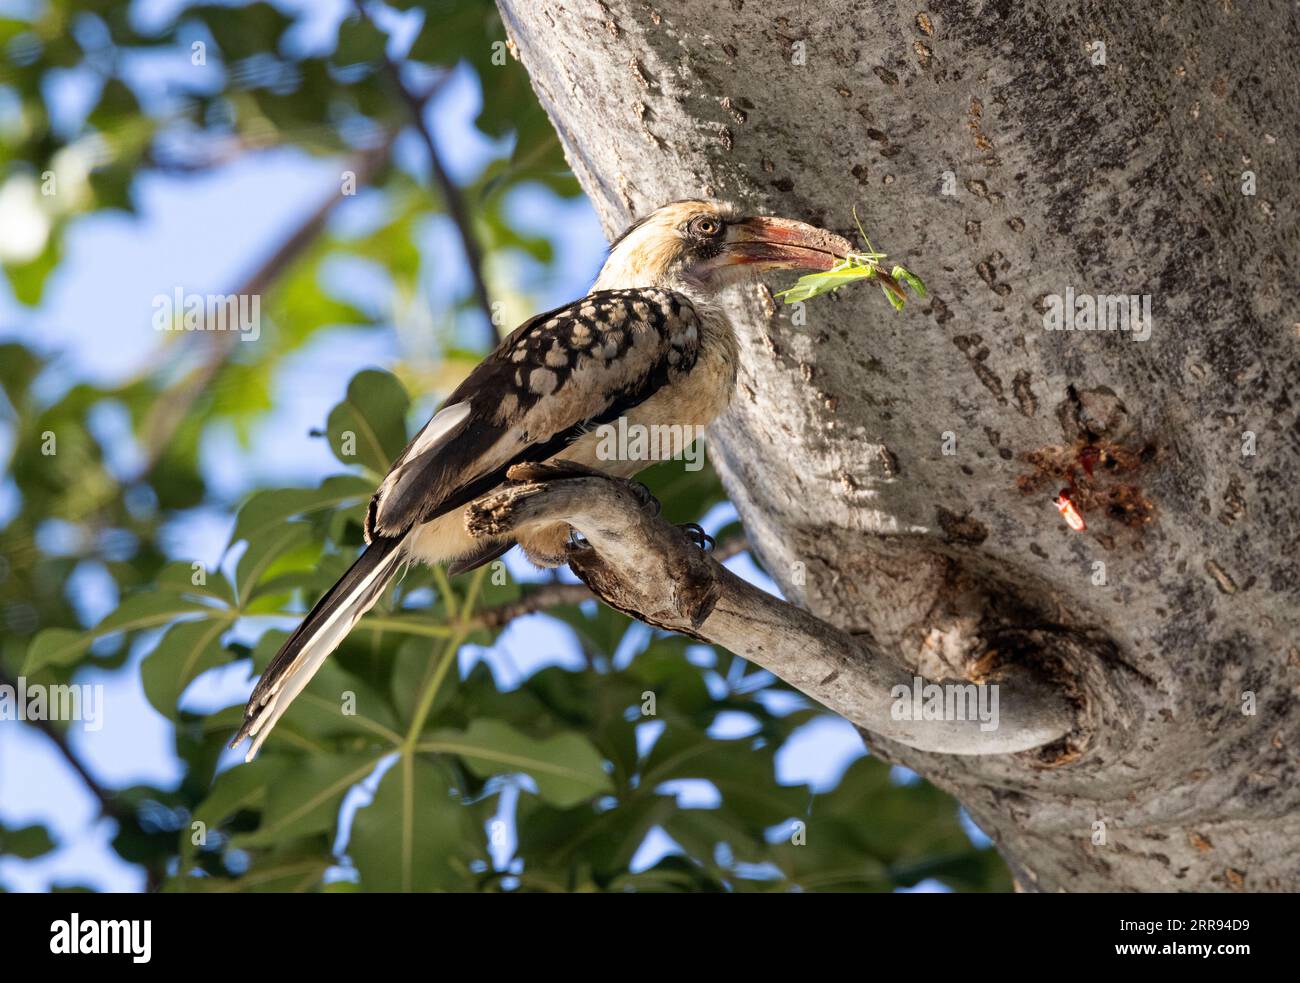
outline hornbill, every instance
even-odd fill
[[[468,375],[398,457],[370,502],[364,525],[366,549],[338,582],[325,593],[271,661],[253,691],[232,748],[251,735],[250,761],[280,716],[407,561],[448,564],[452,574],[468,571],[505,553],[514,541],[476,539],[466,530],[465,506],[502,485],[511,466],[528,462],[561,461],[627,478],[651,463],[644,460],[599,460],[596,428],[625,416],[627,425],[705,427],[726,407],[735,386],[738,348],[732,326],[718,300],[718,291],[756,271],[779,269],[829,270],[853,248],[844,238],[800,222],[775,217],[743,217],[727,205],[687,199],[664,205],[630,226],[614,241],[591,292],[577,301],[531,318],[512,332]],[[528,559],[545,568],[565,563],[569,525],[552,522],[514,531]]]

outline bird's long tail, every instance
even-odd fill
[[[401,547],[404,537],[375,538],[348,570],[322,597],[273,658],[254,689],[247,704],[243,724],[230,745],[236,747],[248,736],[254,739],[245,760],[252,760],[276,722],[367,610],[371,607],[398,572],[403,554]]]

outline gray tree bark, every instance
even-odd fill
[[[926,753],[864,731],[873,752],[911,768],[956,796],[999,847],[1023,890],[1300,890],[1298,558],[1300,271],[1295,182],[1300,166],[1300,23],[1291,0],[1148,2],[1118,0],[960,0],[788,3],[747,0],[499,0],[508,32],[608,232],[673,197],[726,197],[748,211],[802,218],[853,235],[852,205],[876,247],[925,278],[932,299],[896,315],[874,288],[855,287],[797,308],[778,307],[764,286],[736,292],[733,307],[743,349],[739,393],[711,434],[710,451],[758,556],[791,600],[843,631],[867,633],[900,666],[934,678],[964,678],[991,661],[1050,671],[1081,720],[1069,739],[1031,753],[967,756]],[[1149,295],[1151,331],[1048,331],[1044,318],[1065,295]],[[1065,488],[1088,527],[1072,531],[1051,502]]]

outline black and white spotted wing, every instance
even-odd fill
[[[586,429],[614,420],[695,366],[702,332],[697,313],[685,296],[658,288],[595,291],[581,300],[534,317],[512,332],[464,381],[400,456],[371,502],[366,524],[367,540],[396,536],[469,502],[501,483],[511,465],[553,457]]]

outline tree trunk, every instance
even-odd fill
[[[1300,300],[1295,174],[1300,173],[1300,27],[1291,1],[961,0],[783,5],[749,0],[500,0],[507,30],[608,233],[673,197],[721,197],[752,211],[801,218],[853,236],[853,204],[874,245],[925,279],[931,298],[895,314],[875,287],[857,286],[800,307],[779,307],[764,286],[736,292],[733,306],[743,351],[738,395],[711,433],[710,450],[759,558],[792,600],[840,629],[864,633],[901,665],[932,678],[970,677],[977,665],[1023,663],[1049,670],[1079,709],[1081,724],[1069,740],[1035,752],[970,756],[926,753],[865,733],[872,750],[952,792],[998,845],[1024,890],[1300,890],[1298,567],[1297,479]],[[1112,319],[1123,309],[1105,296],[1149,297],[1150,316],[1121,330],[1052,330],[1086,294]],[[1065,490],[1087,529],[1073,531],[1052,503]]]

